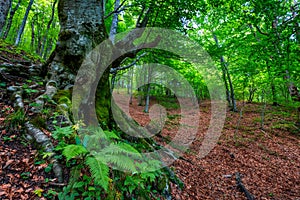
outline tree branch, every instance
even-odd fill
[[[126,8],[126,6],[123,6],[126,1],[127,0],[124,0],[121,4],[106,16],[104,16],[104,19],[107,19],[108,18],[115,13],[118,13],[125,10]]]
[[[257,29],[260,34],[268,36],[270,35],[267,33],[262,32],[260,28],[259,29],[258,25],[254,25],[256,29]]]
[[[131,64],[124,66],[117,67],[115,68],[111,68],[110,71],[111,74],[117,73],[117,71],[124,70],[129,68],[136,64],[139,60],[147,54],[145,51],[144,53],[137,57],[135,61],[134,60]]]

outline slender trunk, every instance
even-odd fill
[[[147,113],[149,112],[150,96],[150,93],[151,89],[150,84],[148,84],[147,87],[146,99],[144,112]]]
[[[55,6],[57,2],[57,0],[55,0],[52,5],[52,10],[51,17],[47,25],[46,31],[43,38],[42,43],[41,51],[40,52],[40,56],[42,56],[45,50],[45,48],[46,44],[49,31],[54,18],[55,10]]]
[[[223,62],[224,60],[224,65],[225,69],[228,79],[230,90],[230,95],[232,107],[232,110],[235,112],[239,111],[237,109],[235,97],[234,88],[232,83],[230,74],[227,65],[228,67],[227,63],[225,63],[224,59]]]
[[[0,33],[1,33],[6,21],[7,16],[12,3],[12,0],[2,0],[0,3]]]
[[[110,33],[109,37],[113,44],[115,43],[115,36],[117,32],[118,22],[118,12],[117,12],[113,14],[113,17],[111,26]],[[114,7],[115,10],[118,9],[119,5],[120,7],[120,0],[115,0],[115,7],[114,5],[115,9]]]
[[[150,85],[152,73],[151,67],[149,65],[148,68],[147,79],[146,98],[145,107],[144,112],[147,113],[149,112],[150,96],[151,87]]]
[[[35,38],[35,27],[34,29],[35,23],[35,19],[36,15],[34,15],[31,21],[31,50],[34,50]]]
[[[44,55],[43,56],[44,60],[46,60],[53,46],[53,41],[51,37],[47,43],[47,47],[45,51],[44,50]]]
[[[112,74],[111,83],[111,94],[113,92],[115,85],[117,72]]]
[[[41,49],[41,42],[42,38],[41,33],[42,31],[40,26],[39,28],[39,23],[37,23],[37,27],[36,31],[37,29],[37,33],[36,40],[37,38],[36,42],[36,46],[35,48],[36,54],[40,55]]]
[[[276,90],[275,86],[271,72],[271,68],[268,62],[266,63],[267,67],[268,76],[270,83],[271,90],[272,94],[272,97],[273,105],[276,106],[278,105],[277,98]],[[250,28],[254,35],[254,36],[259,43],[260,41],[260,39],[256,34],[253,29],[252,25],[250,23],[249,28]],[[265,47],[264,49],[266,49]]]
[[[9,17],[7,21],[7,24],[6,29],[3,36],[3,39],[6,39],[9,33],[12,23],[15,13],[18,9],[20,5],[21,1],[22,0],[19,0],[16,6],[14,7],[16,8],[11,9]]]
[[[265,113],[267,101],[265,98],[265,92],[263,89],[262,94],[262,99],[263,107],[261,111],[261,128],[260,126],[261,130],[264,130],[264,127]]]
[[[229,104],[229,105],[234,112],[238,111],[237,110],[235,97],[233,85],[232,83],[230,74],[228,68],[228,64],[226,63],[224,58],[222,54],[220,57],[220,61],[223,75],[223,78],[225,85],[227,100]],[[217,46],[219,49],[219,44],[217,36],[214,33],[213,35],[214,39]],[[228,80],[228,84],[227,82]]]
[[[34,1],[35,0],[30,0],[30,1],[27,7],[24,17],[22,21],[22,23],[18,32],[17,37],[15,43],[16,47],[18,45],[21,39],[21,37],[23,33],[26,23],[27,19],[33,3]]]
[[[132,104],[133,96],[133,80],[134,72],[134,68],[131,69],[130,78],[130,97],[129,104]]]

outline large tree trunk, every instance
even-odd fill
[[[2,0],[0,3],[0,33],[1,33],[6,21],[6,18],[11,5],[12,0]]]
[[[58,14],[61,27],[53,61],[51,62],[49,74],[50,75],[50,79],[57,83],[60,88],[64,88],[74,81],[74,78],[88,52],[92,50],[95,46],[99,44],[108,37],[104,24],[103,7],[98,0],[79,0],[75,1],[71,0],[60,0],[58,4]],[[96,100],[96,108],[98,117],[104,129],[108,128],[111,117],[111,98],[109,82],[109,68],[108,71],[104,73],[97,87]],[[71,73],[74,76],[70,76]]]

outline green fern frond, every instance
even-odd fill
[[[128,144],[124,143],[112,143],[101,151],[102,154],[118,154],[116,155],[122,154],[131,155],[135,157],[141,157],[141,154],[133,147]]]
[[[115,167],[125,171],[135,172],[137,171],[136,168],[135,163],[134,163],[132,158],[126,155],[108,155],[108,154],[104,157],[107,163],[110,163]]]
[[[69,145],[65,147],[62,153],[66,158],[67,160],[68,161],[73,158],[82,154],[85,154],[89,152],[81,145]]]
[[[109,182],[109,169],[101,157],[97,157],[91,156],[86,159],[86,164],[89,166],[90,170],[91,173],[94,180],[95,184],[100,185],[106,191],[108,190]]]
[[[112,139],[120,139],[118,135],[117,137],[117,134],[111,131],[104,131],[104,132],[107,137],[107,138]]]

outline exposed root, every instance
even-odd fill
[[[55,175],[60,183],[63,182],[62,169],[62,168],[57,160],[53,155],[54,155],[53,149],[54,149],[53,145],[51,141],[48,137],[48,136],[44,134],[41,130],[35,127],[28,121],[24,124],[29,135],[34,138],[37,143],[43,148],[44,148],[45,152],[49,153],[53,153],[51,157],[50,155],[49,161],[53,164],[53,171]],[[18,90],[14,93],[15,105],[15,107],[24,111],[24,104],[22,98],[22,91]]]
[[[62,169],[62,168],[57,160],[58,159],[55,159],[53,155],[54,155],[53,150],[54,148],[52,143],[48,136],[44,134],[41,130],[33,126],[30,122],[26,122],[25,125],[27,132],[35,139],[38,144],[44,148],[45,152],[49,153],[53,153],[49,160],[53,165],[53,171],[58,180],[59,183],[63,182]]]

